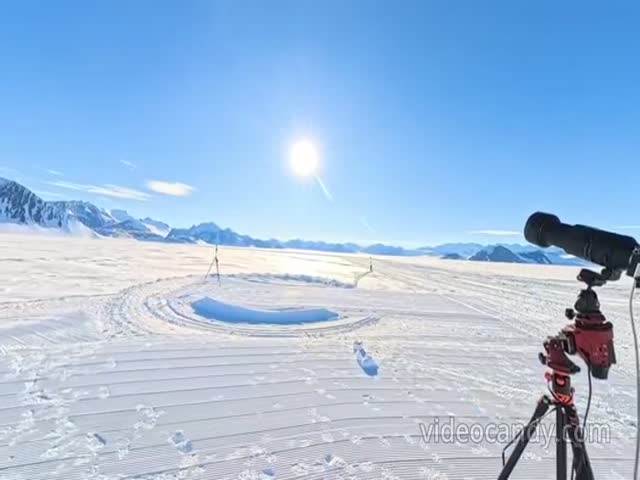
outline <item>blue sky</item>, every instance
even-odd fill
[[[637,205],[640,140],[640,37],[637,32],[640,8],[636,2],[390,1],[136,1],[89,2],[33,1],[5,3],[0,21],[0,176],[19,179],[47,199],[76,198],[185,226],[209,220],[258,237],[299,238],[420,245],[449,241],[513,241],[518,235],[494,235],[520,231],[528,215],[536,210],[552,211],[570,223],[584,223],[640,235]],[[315,181],[293,176],[286,157],[291,144],[301,136],[313,140],[321,153],[320,177],[332,196],[330,201]]]

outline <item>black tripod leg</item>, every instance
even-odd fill
[[[567,448],[565,436],[566,415],[562,407],[558,406],[556,409],[556,460],[557,480],[566,480],[567,476]]]
[[[549,398],[543,395],[538,402],[537,406],[529,422],[524,428],[512,453],[503,468],[497,480],[507,480],[515,467],[524,450],[528,444],[531,438],[534,434],[540,420],[547,412],[551,403]]]
[[[584,438],[584,433],[581,427],[577,411],[574,405],[570,406],[565,406],[566,424],[567,434],[572,446],[573,458],[573,467],[575,470],[575,480],[595,480],[586,449]]]

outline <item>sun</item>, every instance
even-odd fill
[[[290,153],[290,160],[293,171],[296,175],[304,177],[309,176],[314,174],[317,168],[319,158],[317,149],[311,141],[307,140],[298,140],[291,146]]]

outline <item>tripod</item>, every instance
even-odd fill
[[[578,354],[589,365],[589,374],[601,379],[607,379],[609,367],[615,362],[612,325],[600,311],[600,303],[593,287],[602,286],[616,274],[605,269],[602,274],[583,269],[578,276],[578,280],[586,283],[588,288],[581,290],[575,305],[575,309],[566,309],[565,314],[568,319],[576,321],[564,327],[558,335],[547,338],[543,344],[547,354],[539,353],[540,362],[548,367],[545,377],[549,385],[549,393],[541,397],[529,422],[503,451],[503,468],[497,480],[507,480],[511,474],[541,421],[552,407],[556,415],[556,472],[557,480],[567,480],[567,438],[571,444],[573,456],[572,471],[575,475],[575,480],[595,480],[584,441],[584,434],[574,401],[570,375],[580,372],[580,368],[568,358],[567,354]],[[504,452],[516,439],[517,442],[506,463]]]
[[[571,443],[573,455],[573,467],[575,471],[575,480],[594,480],[593,474],[584,442],[584,436],[580,425],[578,413],[573,401],[573,390],[570,384],[570,377],[556,372],[551,372],[551,396],[545,394],[539,400],[532,416],[528,423],[519,434],[517,443],[514,449],[499,476],[497,480],[507,480],[512,472],[528,444],[541,420],[548,412],[551,407],[555,409],[556,417],[556,476],[558,480],[567,480],[567,437]]]

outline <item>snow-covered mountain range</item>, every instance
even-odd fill
[[[171,228],[167,225],[148,218],[139,220],[132,217],[125,211],[121,210],[108,211],[100,208],[89,202],[81,201],[45,201],[26,187],[17,182],[6,179],[0,177],[0,223],[13,223],[50,228],[55,228],[68,232],[89,232],[97,235],[135,238],[149,240],[163,240]]]
[[[263,240],[240,234],[228,228],[222,228],[213,222],[203,223],[187,228],[172,228],[167,224],[150,218],[136,219],[124,210],[105,210],[85,201],[45,201],[26,187],[12,180],[0,178],[0,223],[13,223],[58,229],[68,232],[81,232],[99,236],[133,238],[139,240],[178,243],[200,243],[267,248],[285,248],[352,253],[358,252],[379,255],[402,255],[406,256],[427,255],[451,259],[467,259],[477,261],[576,265],[585,263],[578,259],[568,256],[561,250],[552,248],[541,250],[531,246],[514,245],[493,245],[487,246],[475,243],[452,243],[414,249],[378,244],[363,246],[352,243],[333,243],[296,239],[283,241],[275,239]]]

